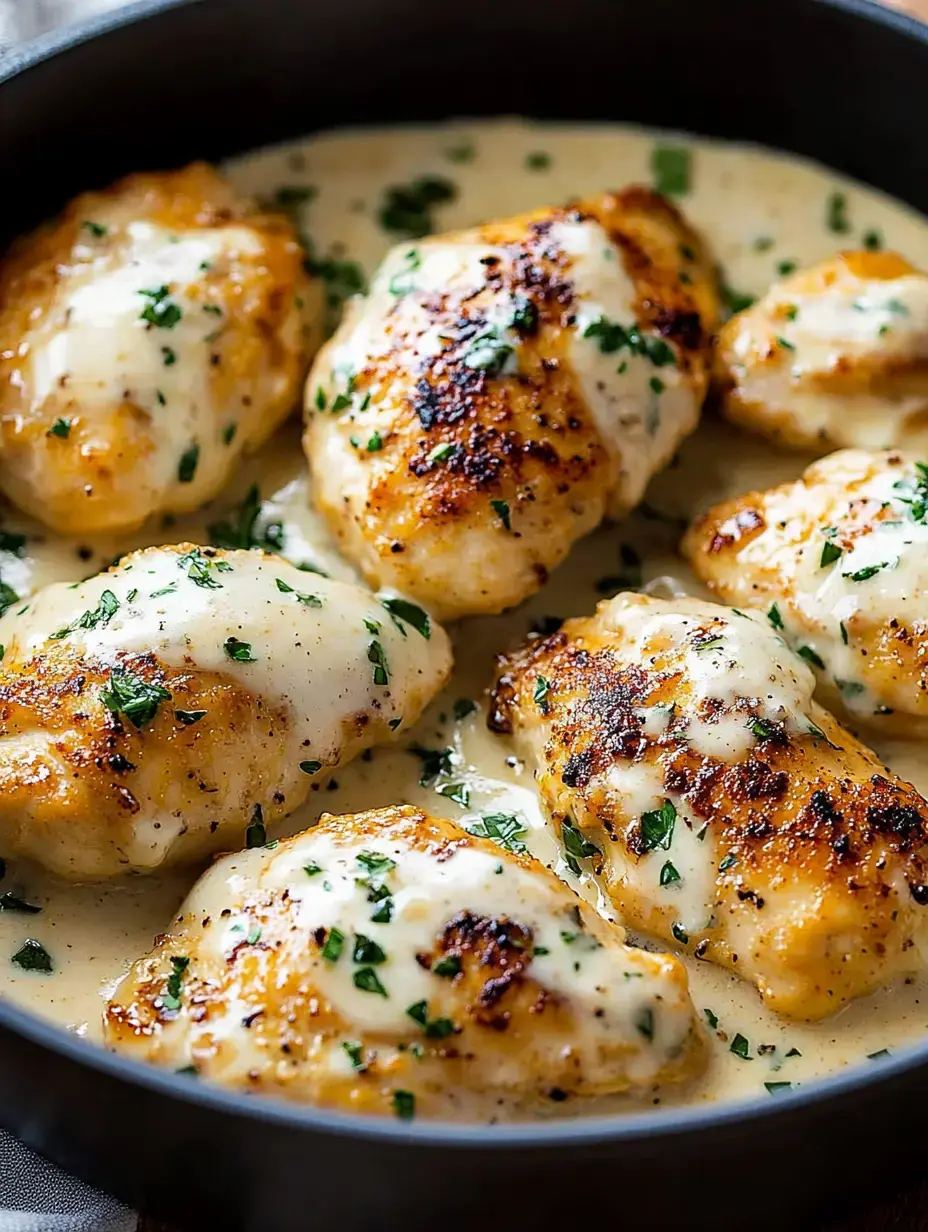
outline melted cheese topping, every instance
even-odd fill
[[[464,846],[441,855],[431,848],[405,848],[387,836],[371,835],[347,843],[334,826],[300,835],[273,852],[265,849],[225,858],[203,878],[183,908],[189,919],[209,918],[219,925],[203,931],[197,961],[224,966],[254,927],[254,905],[262,901],[262,892],[286,891],[291,924],[308,938],[318,929],[337,930],[345,939],[363,935],[378,944],[387,957],[376,973],[386,995],[373,995],[354,982],[356,967],[348,961],[314,965],[314,980],[334,1009],[355,1031],[402,1038],[410,1033],[408,1007],[425,1000],[433,1017],[444,1011],[440,996],[448,990],[416,956],[429,952],[450,922],[463,911],[479,918],[512,920],[530,931],[535,952],[531,974],[545,989],[564,998],[576,1016],[578,1054],[605,1060],[618,1035],[629,1043],[629,1077],[643,1083],[684,1047],[691,1028],[685,988],[675,987],[648,955],[614,944],[606,945],[586,933],[570,912],[570,905],[530,868],[477,846]],[[386,868],[378,877],[389,889],[393,907],[390,922],[376,922],[366,888],[371,854],[384,857]],[[225,1008],[226,1027],[247,1042],[240,1026],[250,1007],[243,1001]],[[654,1027],[647,1041],[636,1025],[647,1012]],[[502,1086],[518,1085],[517,1075],[495,1077]],[[607,1081],[605,1072],[587,1080]],[[307,867],[322,870],[308,877]]]
[[[151,549],[76,587],[60,584],[44,590],[22,611],[0,619],[0,638],[10,663],[30,658],[52,635],[104,664],[115,662],[117,653],[142,654],[151,650],[164,665],[181,669],[193,662],[200,671],[227,674],[275,705],[285,706],[294,719],[289,731],[294,758],[311,749],[313,759],[332,765],[337,761],[345,724],[364,713],[389,730],[398,729],[410,713],[414,717],[451,665],[447,634],[419,611],[427,637],[405,621],[393,617],[378,599],[360,588],[301,571],[286,561],[254,552],[223,553],[213,557],[167,549]],[[117,601],[116,613],[84,627],[85,613],[104,610],[107,594]]]

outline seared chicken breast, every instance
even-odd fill
[[[508,852],[446,820],[401,806],[322,820],[320,825],[279,844],[222,858],[195,886],[170,929],[119,985],[105,1011],[106,1041],[121,1052],[237,1088],[347,1110],[410,1116],[447,1110],[446,1100],[468,1091],[530,1099],[648,1091],[657,1083],[679,1081],[700,1067],[704,1052],[680,961],[625,946],[623,929],[605,921],[532,857]]]
[[[928,445],[928,275],[892,252],[845,251],[828,261],[779,281],[757,303],[732,317],[719,332],[714,375],[722,391],[722,410],[730,420],[784,445],[824,453],[840,447],[925,449]]]
[[[909,735],[928,731],[928,465],[900,452],[845,450],[809,466],[799,481],[721,503],[695,522],[682,545],[696,572],[725,603],[764,609],[773,625],[814,670],[822,684],[821,696],[829,706],[843,706],[853,721]]]
[[[21,241],[0,265],[0,487],[17,505],[59,532],[70,534],[135,528],[155,513],[190,511],[218,494],[242,454],[262,443],[294,407],[310,357],[320,342],[324,308],[321,284],[308,279],[293,225],[281,216],[260,213],[209,166],[196,164],[177,172],[132,175],[103,191],[77,196],[58,219]]]
[[[753,982],[770,1009],[797,1019],[820,1019],[852,999],[923,967],[928,897],[928,805],[907,782],[899,780],[812,699],[814,676],[762,617],[687,598],[665,601],[625,593],[600,605],[593,617],[568,621],[558,633],[530,644],[503,662],[490,723],[513,735],[531,764],[554,825],[575,868],[592,870],[626,924],[679,944]]]
[[[146,872],[264,839],[265,827],[303,803],[314,779],[414,722],[451,671],[448,637],[415,605],[301,571],[281,558],[254,551],[221,551],[184,544],[134,552],[109,571],[78,585],[54,584],[0,620],[0,854],[28,856],[64,877],[102,879],[127,871]]]
[[[700,240],[673,206],[650,190],[634,188],[565,208],[552,208],[395,248],[384,261],[366,298],[350,304],[340,327],[318,357],[306,386],[306,447],[314,496],[346,553],[374,586],[394,585],[446,618],[502,611],[535,591],[576,541],[608,515],[623,514],[640,500],[648,481],[696,424],[707,385],[708,342],[718,318],[715,279]]]

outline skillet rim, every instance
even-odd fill
[[[6,1030],[81,1067],[184,1104],[190,1103],[233,1118],[364,1141],[477,1150],[518,1150],[676,1138],[709,1131],[781,1120],[891,1083],[892,1079],[928,1068],[928,1037],[894,1056],[853,1066],[776,1095],[688,1105],[674,1105],[655,1111],[580,1116],[491,1126],[438,1120],[402,1122],[385,1117],[353,1115],[260,1095],[235,1093],[112,1053],[6,1000],[0,992],[0,1030]],[[32,68],[98,37],[202,0],[133,0],[122,7],[55,30],[0,54],[0,86]],[[861,21],[894,29],[906,38],[928,45],[928,25],[910,14],[873,0],[806,0],[811,6],[843,12]]]

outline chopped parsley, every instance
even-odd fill
[[[672,801],[666,798],[660,808],[643,813],[640,822],[641,847],[644,853],[658,848],[668,850],[671,844],[677,815],[677,811]]]
[[[92,237],[97,239],[105,237],[108,232],[108,227],[91,220],[84,220],[81,225],[82,229],[86,230]]]
[[[396,863],[392,858],[376,851],[362,851],[356,858],[356,862],[372,876],[379,876],[395,869]]]
[[[342,1047],[348,1056],[353,1068],[358,1071],[365,1071],[365,1067],[363,1059],[363,1050],[361,1042],[346,1041],[342,1041]]]
[[[462,781],[458,783],[450,783],[442,785],[436,788],[438,794],[453,801],[458,804],[463,808],[467,808],[470,803],[470,790],[468,785]]]
[[[726,317],[730,317],[751,307],[755,302],[755,297],[737,290],[728,283],[724,273],[720,267],[718,274],[719,291],[722,304]]]
[[[869,251],[878,251],[882,249],[883,245],[883,236],[878,230],[872,229],[865,232],[862,238],[862,242],[865,249]]]
[[[299,763],[300,770],[308,775],[316,775],[322,768],[323,762],[316,760],[306,760]]]
[[[11,892],[7,892],[0,895],[0,911],[9,911],[22,914],[40,914],[43,908],[29,903]]]
[[[412,239],[422,238],[434,231],[432,207],[453,200],[457,195],[457,189],[452,182],[442,177],[420,177],[405,185],[390,186],[386,189],[378,211],[378,222],[383,229]]]
[[[430,618],[427,612],[417,605],[405,599],[399,598],[386,598],[381,601],[383,606],[390,614],[405,637],[406,633],[401,622],[409,625],[425,639],[429,641],[431,634],[431,627]]]
[[[25,971],[30,971],[42,973],[51,973],[54,969],[51,957],[43,945],[35,939],[28,938],[23,943],[19,950],[12,955],[11,961]]]
[[[92,629],[106,626],[120,607],[120,602],[116,596],[110,589],[103,591],[96,608],[86,611],[68,626],[49,635],[50,640],[60,640],[68,636],[78,629]]]
[[[231,444],[236,434],[237,429],[237,425],[235,422],[231,422],[225,426],[222,432],[222,438],[223,444],[227,446]]]
[[[730,1045],[730,1051],[742,1059],[747,1060],[751,1060],[750,1051],[750,1045],[748,1039],[738,1032],[734,1037]]]
[[[175,709],[175,718],[182,724],[186,726],[192,725],[200,721],[208,713],[206,709],[202,710],[189,711],[181,709]]]
[[[434,781],[439,775],[450,771],[452,752],[451,748],[437,749],[431,749],[418,744],[409,745],[407,751],[420,759],[421,767],[419,785],[425,787]]]
[[[550,703],[548,699],[551,689],[550,683],[544,676],[538,675],[536,679],[533,694],[533,701],[541,710],[544,715],[550,713]]]
[[[242,503],[237,509],[233,520],[210,524],[207,529],[211,542],[216,546],[229,549],[247,549],[256,548],[277,551],[283,548],[283,528],[279,522],[269,522],[262,531],[257,529],[257,524],[262,507],[258,485],[251,486]]]
[[[403,264],[398,272],[390,279],[389,286],[390,293],[396,296],[402,295],[412,290],[414,285],[413,274],[421,268],[421,259],[417,249],[413,248],[407,251],[403,259]]]
[[[431,463],[445,461],[455,452],[456,446],[450,443],[441,443],[432,448],[426,458],[426,462]]]
[[[767,615],[768,620],[772,627],[777,630],[782,630],[785,626],[777,604],[773,603],[768,610]]]
[[[501,375],[515,348],[503,337],[498,328],[492,325],[488,325],[468,340],[466,349],[461,356],[461,360],[467,367],[485,372],[489,378]]]
[[[170,347],[166,346],[162,346],[161,349],[162,358],[164,366],[173,366],[177,360],[176,352]]]
[[[845,195],[839,192],[835,192],[829,195],[826,204],[826,225],[831,232],[837,234],[847,234],[850,230],[850,225],[847,218],[847,201]]]
[[[386,961],[387,955],[380,945],[364,935],[356,934],[354,943],[352,957],[354,963],[361,964],[379,965]]]
[[[509,502],[499,499],[492,499],[490,503],[491,508],[498,517],[506,531],[511,531],[511,516]]]
[[[384,649],[381,642],[376,638],[369,643],[367,654],[368,661],[373,665],[372,677],[374,684],[383,687],[389,684],[390,676],[389,667]]]
[[[431,971],[434,974],[444,978],[452,978],[461,972],[461,960],[459,956],[454,954],[450,954],[445,956],[432,965]]]
[[[863,567],[861,569],[848,573],[841,574],[844,577],[855,582],[862,582],[870,579],[883,570],[893,568],[899,562],[895,561],[885,561],[880,563]]]
[[[662,338],[641,332],[635,323],[626,327],[605,317],[599,317],[586,326],[583,333],[583,338],[592,338],[596,340],[601,354],[612,354],[626,348],[633,355],[646,357],[656,368],[676,364],[676,356],[671,346]]]
[[[663,887],[677,883],[682,880],[681,875],[672,862],[666,861],[660,870],[659,885]]]
[[[47,431],[46,436],[53,436],[62,439],[68,439],[71,429],[71,420],[59,416]]]
[[[565,820],[562,824],[561,831],[561,838],[565,851],[565,861],[570,871],[576,875],[580,874],[579,860],[601,855],[599,848],[584,837],[580,831],[569,822]]]
[[[474,836],[489,839],[504,849],[517,854],[527,851],[526,845],[519,836],[526,833],[526,827],[520,818],[513,814],[491,813],[484,814],[475,825],[468,827],[468,832]]]
[[[287,210],[311,200],[317,196],[318,190],[312,186],[285,185],[277,188],[274,195],[274,204],[280,208]]]
[[[454,163],[466,163],[472,161],[475,156],[475,146],[470,142],[463,142],[459,145],[445,149],[445,156],[450,161]]]
[[[704,1007],[703,1012],[708,1025],[712,1030],[716,1030],[719,1025],[719,1020],[716,1014],[710,1009]]]
[[[824,568],[829,565],[840,559],[843,554],[843,549],[829,539],[823,546],[820,559],[820,567]]]
[[[772,721],[759,717],[751,720],[749,726],[752,733],[758,741],[765,741],[769,740],[773,741],[782,742],[783,738],[783,734],[782,730],[778,724]]]
[[[153,720],[162,701],[169,701],[173,695],[160,685],[149,682],[122,666],[116,666],[111,669],[108,685],[101,694],[101,700],[104,706],[114,713],[123,713],[138,730]]]
[[[738,860],[737,856],[730,852],[721,859],[718,870],[724,872],[738,864]]]
[[[689,192],[691,185],[692,152],[686,148],[658,145],[654,145],[651,155],[651,167],[654,184],[657,191],[665,195],[682,196]]]
[[[453,715],[456,721],[462,721],[477,710],[477,705],[472,699],[466,698],[457,698],[453,705]]]
[[[343,950],[345,939],[344,935],[338,928],[332,927],[328,931],[321,953],[324,960],[331,963],[337,962]]]
[[[204,555],[198,547],[193,549],[177,559],[179,569],[187,569],[187,578],[202,588],[215,589],[222,588],[222,583],[217,580],[214,573],[224,573],[232,571],[232,567],[227,561]]]
[[[534,151],[527,154],[525,160],[525,165],[528,170],[533,171],[542,171],[550,168],[552,160],[549,153],[542,151]]]
[[[149,289],[142,289],[137,293],[149,301],[140,315],[140,319],[153,326],[169,329],[174,327],[180,321],[182,314],[181,307],[169,298],[169,288],[166,284],[157,288]]]
[[[406,1014],[421,1026],[426,1037],[439,1039],[445,1038],[453,1033],[455,1029],[453,1021],[445,1017],[429,1018],[427,1000],[422,1000],[407,1007]]]
[[[654,1012],[652,1007],[644,1007],[639,1012],[635,1020],[635,1025],[640,1034],[649,1042],[653,1040],[654,1036]]]
[[[308,593],[302,593],[297,591],[281,578],[275,578],[275,584],[278,591],[285,594],[293,594],[298,602],[308,607],[317,608],[321,608],[323,604],[322,600],[316,595]]]
[[[406,1090],[394,1090],[392,1097],[392,1102],[394,1113],[399,1119],[406,1120],[410,1120],[414,1118],[415,1114],[415,1097],[413,1093]]]
[[[825,670],[825,664],[820,655],[811,647],[806,645],[797,648],[796,652],[800,657],[813,666],[821,670]]]
[[[385,998],[389,995],[381,982],[375,970],[370,966],[364,966],[355,971],[352,978],[354,986],[363,991],[382,996]]]
[[[321,278],[326,284],[326,302],[330,314],[335,314],[344,301],[355,295],[366,293],[367,283],[362,267],[355,261],[334,256],[319,258],[309,254],[304,263],[307,271],[310,275]],[[317,407],[319,395],[317,391]]]
[[[198,465],[200,450],[200,445],[194,441],[182,455],[178,465],[177,477],[180,483],[189,483],[194,479]]]
[[[170,960],[172,969],[167,979],[166,990],[161,998],[164,1008],[170,1011],[176,1011],[180,1009],[183,978],[189,966],[189,956],[172,956]]]
[[[252,644],[231,636],[224,641],[223,646],[226,657],[232,661],[248,663],[258,661],[252,653]]]
[[[267,842],[266,829],[263,819],[263,811],[260,803],[256,803],[253,808],[251,821],[246,830],[246,848],[251,849],[265,846]]]
[[[16,591],[5,582],[0,579],[0,615],[5,614],[8,609],[15,603],[19,601],[19,596]]]

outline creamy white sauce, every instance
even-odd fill
[[[476,122],[429,128],[321,136],[296,148],[263,152],[232,167],[236,188],[268,192],[281,185],[311,185],[320,191],[300,212],[318,253],[355,258],[370,276],[395,239],[376,222],[384,188],[430,174],[454,181],[457,197],[432,209],[436,229],[449,230],[649,178],[654,135],[621,128]],[[479,698],[492,677],[493,655],[520,637],[541,615],[588,615],[598,598],[596,580],[620,573],[619,543],[633,544],[643,559],[643,582],[658,593],[703,593],[674,550],[679,526],[634,514],[618,527],[606,527],[578,546],[540,594],[508,616],[469,621],[453,632],[458,664],[453,682],[409,737],[432,749],[451,748],[448,770],[420,787],[421,760],[402,749],[381,750],[337,773],[335,785],[317,790],[284,829],[294,834],[324,812],[350,811],[408,801],[472,825],[486,812],[515,812],[525,824],[524,840],[541,859],[571,881],[555,840],[545,827],[530,778],[505,741],[488,734],[481,711],[456,722],[452,708],[456,698]],[[681,204],[712,245],[732,287],[760,296],[777,277],[779,261],[812,264],[858,242],[872,229],[917,265],[928,265],[928,227],[922,218],[886,198],[797,160],[751,149],[697,142],[692,159],[692,188]],[[26,866],[11,865],[3,886],[44,907],[40,916],[0,912],[0,961],[31,935],[46,944],[57,969],[50,977],[6,969],[6,994],[92,1039],[100,1039],[101,997],[169,922],[199,870],[157,879],[134,879],[104,889],[64,887]],[[686,1092],[655,1093],[654,1103],[763,1096],[765,1082],[800,1082],[865,1060],[869,1054],[903,1047],[928,1033],[928,981],[878,992],[815,1027],[787,1022],[764,1010],[750,987],[718,969],[686,958],[695,1005],[717,1019],[708,1073]],[[148,528],[127,542],[114,537],[85,544],[56,539],[16,514],[4,520],[4,529],[30,534],[24,559],[0,552],[0,576],[19,592],[54,580],[78,580],[130,547],[174,538],[205,542],[205,527],[241,499],[256,479],[283,524],[285,550],[345,578],[351,575],[305,502],[304,466],[295,429],[288,429],[245,467],[215,508],[165,527]],[[802,461],[707,417],[671,467],[650,486],[646,501],[665,516],[686,517],[727,496],[799,477]],[[928,789],[922,745],[880,748],[895,770]],[[827,198],[835,189],[845,193],[851,234],[834,235],[826,224]],[[550,1106],[551,1115],[633,1109],[627,1100]],[[526,1115],[525,1109],[477,1102],[465,1114],[498,1118]],[[729,1051],[736,1032],[749,1040],[749,1061]],[[534,150],[548,153],[548,168],[532,171],[525,161]],[[447,154],[470,144],[475,152],[470,161],[453,161]]]
[[[204,271],[261,257],[262,238],[247,226],[199,230],[178,234],[143,220],[127,224],[125,241],[115,254],[106,247],[100,257],[92,243],[78,246],[76,254],[84,260],[72,267],[52,308],[32,342],[22,375],[36,404],[55,394],[63,384],[89,415],[108,417],[113,405],[131,401],[157,420],[145,481],[153,490],[170,489],[177,483],[178,460],[193,443],[203,443],[203,474],[223,465],[219,439],[222,425],[215,423],[210,386],[210,341],[223,326],[223,310],[209,290]],[[178,319],[170,329],[154,328],[142,315],[153,306],[177,309]]]
[[[116,569],[75,586],[62,583],[46,589],[22,610],[0,619],[0,641],[10,662],[25,662],[52,638],[96,661],[113,665],[120,651],[132,655],[153,652],[165,667],[180,669],[191,665],[201,671],[229,676],[290,715],[289,741],[291,758],[336,764],[346,726],[359,714],[369,714],[377,725],[400,727],[447,672],[451,653],[444,630],[430,621],[425,635],[392,615],[375,596],[359,587],[304,572],[288,563],[256,552],[199,553],[155,549],[131,556]],[[97,617],[107,599],[116,605],[112,616]]]

